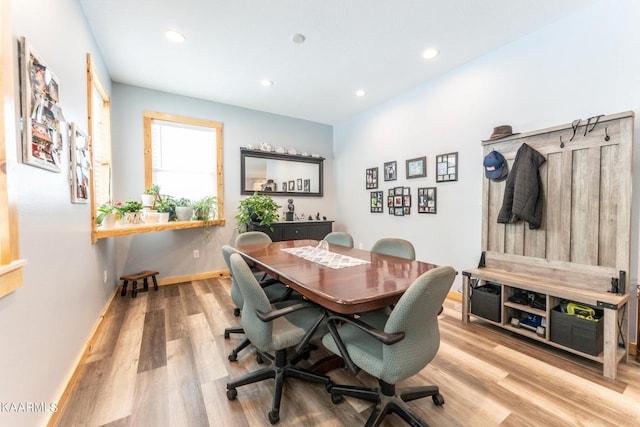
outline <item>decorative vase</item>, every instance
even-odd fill
[[[177,220],[182,221],[190,221],[193,213],[193,208],[190,206],[176,206],[175,210],[176,214]]]
[[[108,228],[112,228],[114,227],[116,223],[117,216],[115,213],[111,213],[106,215],[103,219],[101,223],[101,227],[106,229]]]
[[[124,212],[122,218],[121,216],[120,223],[121,225],[125,225],[140,224],[141,222],[142,216],[142,212],[138,211],[136,212]]]

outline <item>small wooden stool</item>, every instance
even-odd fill
[[[158,286],[156,276],[160,273],[156,271],[143,271],[138,273],[127,275],[120,276],[120,280],[123,280],[123,284],[121,294],[121,296],[125,296],[127,291],[128,282],[131,281],[132,283],[132,298],[136,298],[137,294],[137,281],[143,279],[144,290],[148,290],[148,277],[152,278],[155,290],[158,291]]]

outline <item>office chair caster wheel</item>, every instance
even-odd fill
[[[335,393],[331,393],[331,402],[334,404],[338,404],[344,400],[343,396]]]
[[[233,351],[229,354],[228,359],[230,362],[234,362],[237,361],[237,352],[235,351]]]
[[[268,413],[268,417],[271,424],[276,424],[279,420],[279,411],[277,410],[273,410]]]
[[[230,388],[232,389],[228,389],[226,393],[227,395],[228,400],[235,400],[237,397],[237,390],[234,388]]]
[[[224,333],[224,337],[225,339],[229,339],[230,337],[230,333],[226,331]]]
[[[239,308],[235,308],[233,311],[233,315],[236,317],[239,317],[241,313],[241,310]]]
[[[437,394],[432,396],[433,403],[437,406],[442,406],[445,402],[444,397],[440,394],[439,393]]]

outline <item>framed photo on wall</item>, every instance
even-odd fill
[[[382,191],[373,191],[372,193],[371,191],[370,206],[370,212],[373,213],[382,213],[383,211],[383,202],[384,192]]]
[[[374,168],[370,168],[366,169],[366,189],[377,189],[378,187],[378,167],[372,167]]]
[[[72,123],[70,131],[70,155],[71,189],[71,199],[72,203],[88,203],[89,199],[89,177],[91,165],[90,161],[89,142],[89,137],[77,127],[76,123]]]
[[[406,178],[409,179],[424,177],[426,177],[426,156],[417,158],[406,160]]]
[[[384,165],[384,179],[385,181],[389,181],[396,180],[397,178],[397,162],[395,161],[391,161],[389,162],[385,162]]]
[[[457,181],[458,177],[458,152],[443,154],[436,156],[436,182]]]
[[[22,162],[26,164],[56,172],[61,172],[61,166],[63,146],[63,135],[62,126],[66,127],[60,104],[60,86],[59,79],[40,57],[35,52],[23,36],[19,43],[20,79],[21,113],[23,126],[22,139]]]
[[[425,188],[418,188],[418,213],[433,214],[437,213],[437,187],[427,187]]]

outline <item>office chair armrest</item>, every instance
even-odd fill
[[[302,309],[313,308],[318,308],[318,306],[308,301],[303,301],[283,308],[272,310],[268,312],[264,312],[257,310],[256,313],[257,317],[264,322],[268,322],[272,321],[277,318],[294,312]]]
[[[337,314],[333,314],[328,317],[328,320],[338,320],[342,322],[349,323],[357,327],[379,341],[386,345],[391,345],[401,341],[405,337],[405,333],[401,332],[390,334],[375,328],[368,324],[358,319],[349,316],[345,316]]]

